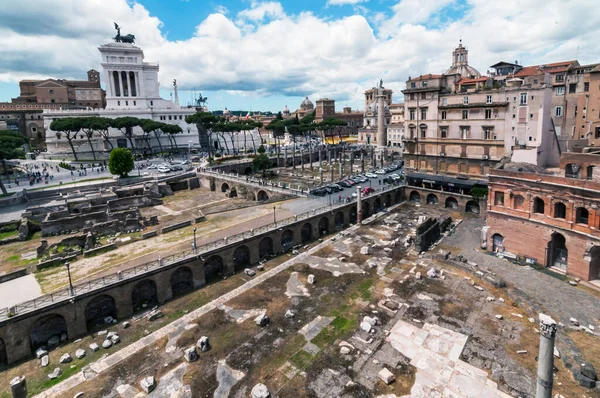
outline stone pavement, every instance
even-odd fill
[[[0,290],[0,308],[9,307],[22,302],[33,299],[41,295],[42,293],[41,289],[33,274],[29,274],[3,283],[2,282]]]
[[[467,336],[436,325],[426,323],[422,329],[401,320],[395,324],[386,340],[390,342],[392,347],[411,359],[410,364],[417,368],[415,382],[411,390],[411,394],[402,398],[439,398],[443,397],[466,398],[510,398],[508,394],[498,391],[496,383],[487,378],[487,372],[477,368],[459,359],[462,351],[467,341]]]
[[[555,319],[569,326],[569,318],[574,317],[583,325],[594,325],[597,329],[600,325],[600,307],[598,297],[579,288],[573,287],[563,281],[528,267],[520,266],[476,250],[480,245],[481,228],[484,224],[484,220],[477,218],[467,218],[458,226],[455,235],[445,237],[441,244],[461,250],[452,254],[461,254],[470,260],[475,262],[481,267],[488,268],[506,281],[507,285],[516,288],[526,295],[530,302],[545,309]]]

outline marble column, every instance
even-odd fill
[[[284,150],[284,168],[287,168],[287,147],[285,147]]]
[[[361,186],[357,186],[357,222],[359,225],[362,221],[362,205],[361,190]]]
[[[120,96],[122,97],[126,96],[123,94],[125,94],[123,90],[124,85],[123,87],[122,75],[121,71],[117,71],[118,78],[119,82],[120,92]]]
[[[554,347],[555,338],[557,327],[557,323],[549,316],[541,313],[539,314],[540,330],[540,343],[538,359],[536,398],[552,398],[553,375]]]
[[[361,148],[360,156],[361,154],[361,172],[364,173],[365,171],[364,153],[364,152]]]

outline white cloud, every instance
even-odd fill
[[[355,5],[361,3],[369,1],[367,0],[327,0],[327,5],[334,5],[332,6],[339,5],[337,6],[344,5]]]
[[[455,6],[454,0],[401,0],[386,14],[355,15],[343,18],[319,17],[309,12],[289,16],[279,2],[255,2],[232,18],[218,11],[198,22],[194,36],[185,40],[169,41],[161,32],[161,21],[150,14],[142,5],[124,0],[22,0],[18,2],[0,2],[0,82],[41,77],[84,78],[86,69],[101,67],[97,46],[109,42],[114,35],[113,20],[123,25],[122,32],[136,34],[136,44],[143,48],[147,61],[160,61],[160,79],[166,86],[176,77],[181,89],[222,90],[259,98],[271,95],[310,96],[313,100],[321,96],[335,98],[340,104],[349,103],[356,107],[362,104],[362,93],[383,77],[385,86],[393,89],[396,102],[403,100],[400,92],[407,77],[427,73],[440,73],[450,66],[452,52],[460,37],[469,49],[469,63],[484,74],[489,65],[501,60],[530,64],[575,59],[579,50],[580,63],[600,62],[600,42],[588,39],[600,35],[600,8],[594,6],[597,0],[578,0],[578,7],[566,7],[561,0],[506,0],[502,3],[485,0],[467,0],[466,12],[447,21],[439,17],[441,8]]]
[[[214,9],[215,12],[218,13],[223,14],[225,15],[229,13],[229,9],[225,6],[221,5],[217,5]]]

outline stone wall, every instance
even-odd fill
[[[427,251],[431,245],[439,239],[441,231],[439,221],[434,218],[428,218],[418,226],[416,230],[415,248],[419,252]]]

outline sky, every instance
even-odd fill
[[[506,61],[529,65],[578,59],[581,64],[600,62],[600,13],[596,0],[284,0],[280,1],[224,0],[1,0],[0,5],[0,101],[8,101],[19,94],[18,81],[24,79],[60,78],[83,80],[88,69],[101,70],[98,46],[110,42],[115,34],[113,22],[120,24],[122,33],[136,35],[136,44],[144,50],[145,61],[160,62],[161,95],[168,100],[172,89],[171,82],[177,78],[180,102],[184,105],[199,93],[208,98],[208,109],[280,111],[286,104],[293,112],[306,95],[313,101],[325,97],[335,99],[338,112],[343,106],[364,109],[364,91],[383,79],[385,87],[394,90],[393,102],[403,102],[401,90],[409,76],[442,72],[451,66],[451,54],[461,38],[469,50],[469,64],[484,74],[495,62]]]

